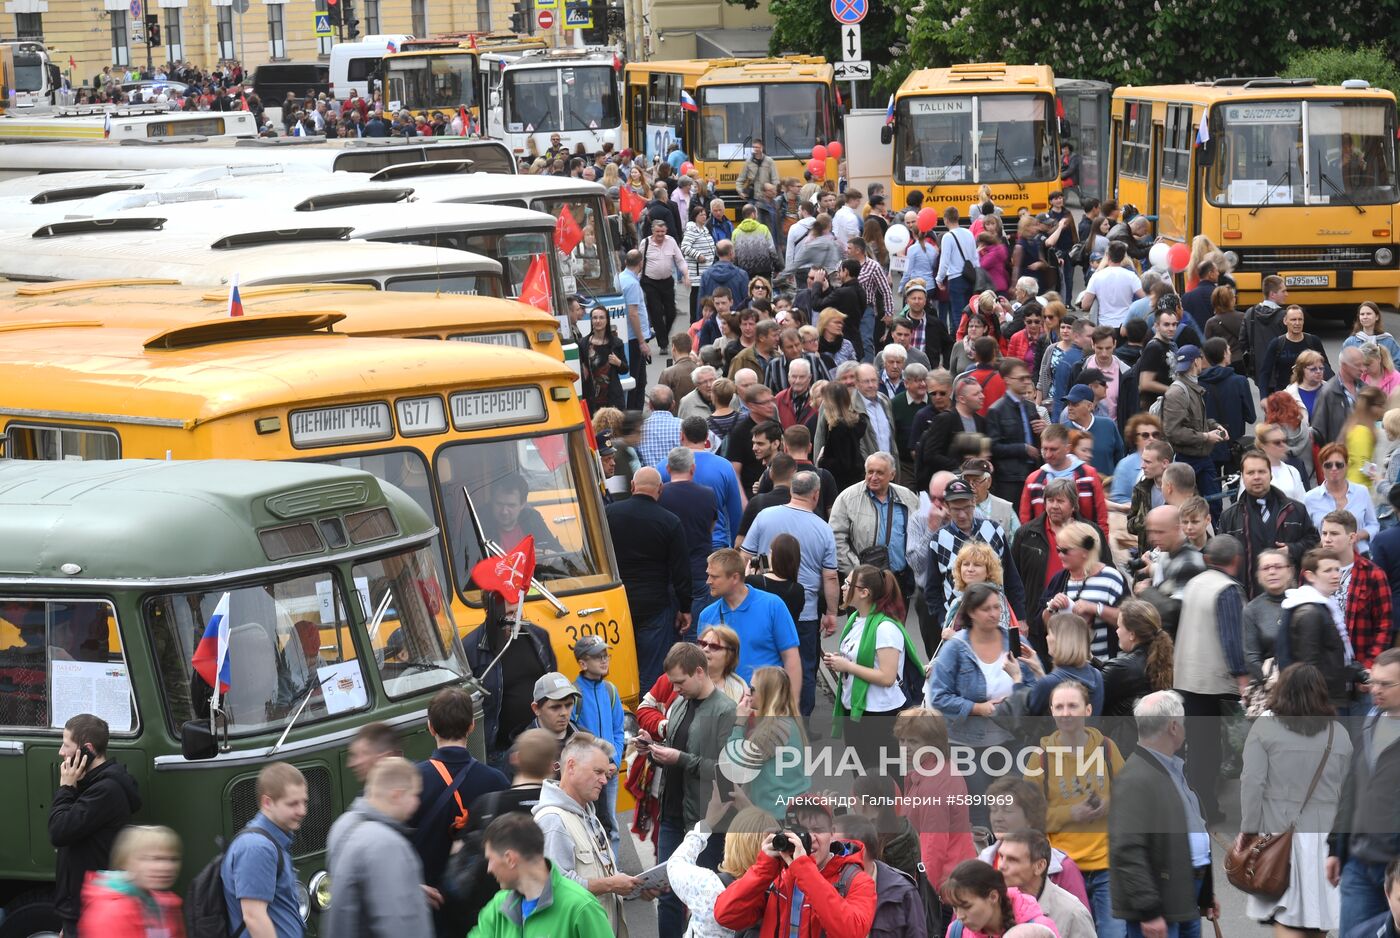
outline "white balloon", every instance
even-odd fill
[[[887,250],[891,253],[897,254],[905,249],[911,241],[911,236],[907,228],[902,225],[894,225],[889,228],[884,239]]]
[[[1170,267],[1170,245],[1163,243],[1153,244],[1149,252],[1149,262],[1152,267],[1161,270],[1168,270]]]

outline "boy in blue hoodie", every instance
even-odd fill
[[[572,721],[581,729],[609,742],[613,747],[613,761],[608,782],[595,804],[598,818],[608,832],[615,856],[621,846],[616,813],[619,773],[624,750],[624,713],[616,687],[606,679],[610,669],[610,654],[608,645],[601,636],[589,635],[579,638],[574,647],[574,653],[579,666],[579,674],[575,682],[580,695]]]

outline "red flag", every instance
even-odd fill
[[[1062,120],[1065,119],[1066,114],[1063,102],[1060,98],[1056,97],[1055,99],[1056,117]]]
[[[583,239],[583,231],[575,220],[570,210],[566,207],[562,209],[557,222],[554,239],[556,247],[565,254],[569,254]]]
[[[543,462],[551,473],[567,462],[567,449],[566,438],[561,434],[533,438],[533,442]]]
[[[476,564],[472,572],[472,578],[482,589],[498,592],[510,603],[518,603],[529,588],[535,564],[534,536],[528,536],[503,557],[486,557]]]
[[[647,203],[643,198],[628,187],[624,186],[620,189],[619,198],[619,206],[621,211],[631,216],[634,223],[640,222]]]
[[[71,70],[76,70],[76,63],[74,58],[71,54],[68,61]]]
[[[523,281],[519,298],[521,302],[527,303],[547,312],[553,312],[551,299],[547,263],[544,254],[536,254],[530,263]]]
[[[465,106],[459,105],[459,118],[461,122],[461,136],[470,136],[472,119],[469,113]]]

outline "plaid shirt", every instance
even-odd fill
[[[674,414],[664,412],[653,412],[643,421],[642,436],[637,452],[644,466],[663,468],[671,450],[681,445],[681,422]]]
[[[864,291],[867,305],[875,309],[877,316],[895,313],[894,301],[888,276],[878,262],[868,256],[861,266],[858,281]]]
[[[1392,597],[1387,575],[1375,564],[1357,553],[1351,575],[1345,610],[1345,618],[1357,664],[1364,668],[1370,668],[1375,658],[1384,650],[1392,646]]]

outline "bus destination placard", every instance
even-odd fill
[[[292,412],[289,417],[292,444],[299,448],[327,446],[351,443],[392,439],[394,432],[389,405],[381,402],[319,408]]]
[[[475,392],[460,392],[450,395],[449,402],[453,427],[459,430],[538,422],[545,419],[546,412],[542,391],[536,386],[522,387]]]

